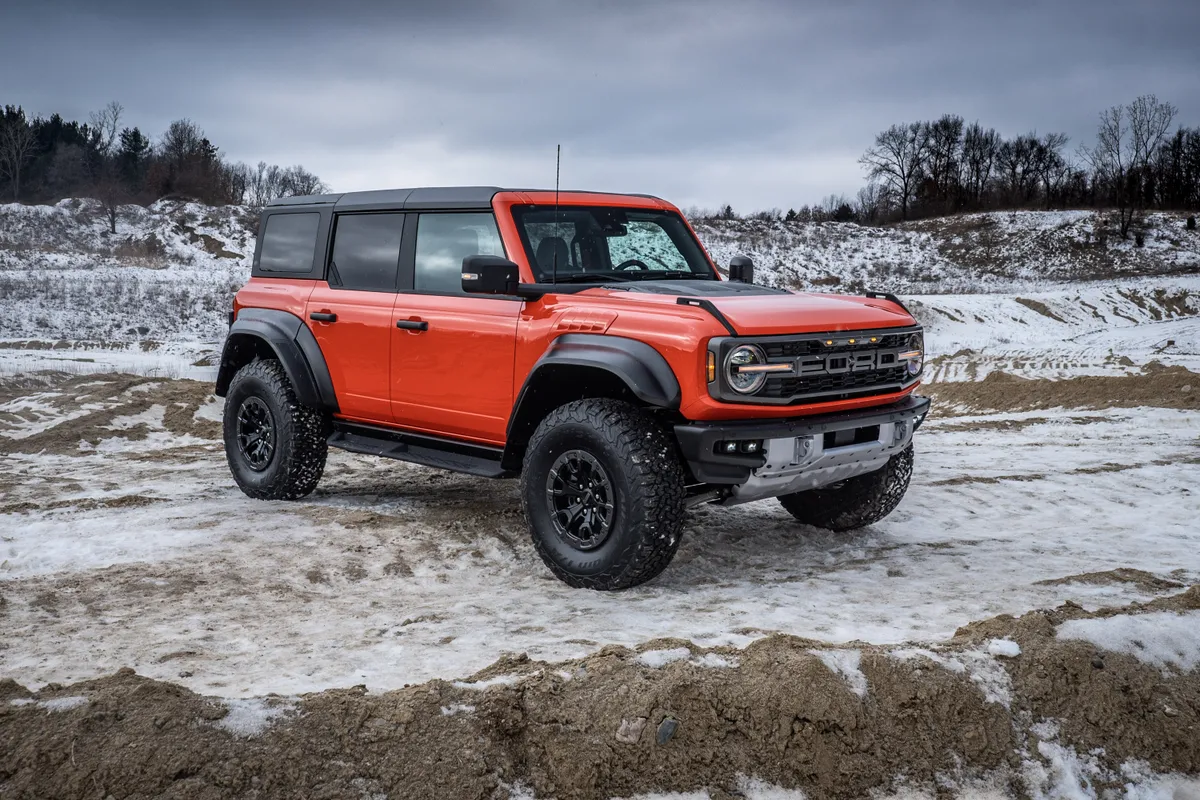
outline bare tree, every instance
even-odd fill
[[[110,101],[103,109],[91,113],[90,118],[91,126],[98,139],[97,143],[100,153],[105,157],[113,156],[113,150],[120,128],[120,120],[124,110],[122,105],[115,101]]]
[[[868,171],[868,180],[877,180],[890,190],[899,201],[902,219],[907,219],[910,200],[914,197],[918,185],[923,174],[926,148],[927,126],[921,123],[912,123],[904,125],[894,125],[876,136],[875,143],[858,161]]]
[[[1014,205],[1019,205],[1029,201],[1036,189],[1037,181],[1036,161],[1039,143],[1039,139],[1034,132],[1002,142],[997,150],[996,165],[1003,179],[1008,201]]]
[[[162,137],[159,147],[164,158],[178,170],[182,170],[190,159],[203,151],[205,139],[204,133],[197,124],[186,118],[172,122]]]
[[[987,186],[991,179],[1001,139],[998,133],[993,129],[984,130],[977,121],[966,128],[963,139],[962,156],[962,182],[972,203],[977,206],[981,203]]]
[[[1090,163],[1096,178],[1110,185],[1118,211],[1120,236],[1127,240],[1133,221],[1145,207],[1144,182],[1151,158],[1163,140],[1177,110],[1172,104],[1158,100],[1156,95],[1142,95],[1127,106],[1115,106],[1101,113],[1096,144],[1091,148],[1081,148],[1080,154]]]
[[[933,199],[943,201],[951,198],[957,192],[955,184],[958,174],[958,165],[961,155],[964,125],[961,117],[949,114],[928,125],[926,140],[926,162],[929,175]]]
[[[109,159],[104,162],[98,170],[92,185],[92,193],[101,204],[108,222],[110,234],[115,234],[120,206],[131,201],[131,194],[122,177],[118,164],[115,159]]]
[[[1063,155],[1062,151],[1069,139],[1065,133],[1048,133],[1038,141],[1034,151],[1033,168],[1042,185],[1045,196],[1046,209],[1050,208],[1061,186],[1071,171],[1071,165]]]
[[[298,164],[286,169],[283,174],[283,186],[284,194],[291,196],[319,194],[326,191],[328,187],[314,174],[308,171]]]
[[[12,197],[14,201],[19,199],[22,169],[24,165],[35,153],[37,144],[33,129],[27,122],[22,109],[9,106],[0,111],[0,177],[7,179],[12,187]]]

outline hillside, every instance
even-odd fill
[[[980,213],[928,220],[885,228],[868,227],[850,223],[792,223],[752,220],[698,221],[693,224],[718,264],[725,265],[734,254],[750,255],[756,263],[756,277],[764,283],[789,288],[820,288],[833,291],[886,290],[904,294],[1011,292],[1052,283],[1147,275],[1167,275],[1200,272],[1200,232],[1187,230],[1182,214],[1153,214],[1147,219],[1148,229],[1144,248],[1110,235],[1102,242],[1095,213],[1086,211]]]
[[[1154,214],[1144,248],[1112,238],[1102,247],[1097,241],[1091,212],[979,213],[880,229],[847,223],[791,223],[742,220],[698,222],[695,228],[719,265],[740,252],[756,259],[756,280],[767,285],[838,292],[872,289],[921,296],[915,307],[933,333],[947,333],[952,351],[978,343],[982,330],[1011,328],[1014,342],[1040,336],[1078,335],[1092,327],[1150,322],[1200,311],[1192,274],[1200,272],[1200,232],[1187,231],[1181,215]],[[130,344],[155,349],[168,343],[214,343],[223,336],[232,294],[247,278],[253,250],[253,214],[240,206],[212,207],[175,200],[122,208],[116,235],[109,235],[100,204],[90,200],[65,200],[53,206],[0,205],[0,337],[10,347],[45,347],[47,342],[89,342],[88,346]],[[983,292],[1005,295],[968,301],[957,297]],[[1029,302],[1053,307],[1052,316],[1038,313]],[[1123,297],[1131,292],[1147,299],[1141,302]],[[1123,282],[1153,282],[1130,289]],[[1080,291],[1092,298],[1075,301]]]

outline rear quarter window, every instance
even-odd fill
[[[298,213],[276,213],[267,217],[263,232],[258,265],[258,269],[264,272],[309,274],[313,269],[314,257],[321,214],[316,212]]]

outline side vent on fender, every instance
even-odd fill
[[[597,310],[576,309],[566,311],[556,322],[554,326],[554,333],[605,333],[618,316],[616,312]]]

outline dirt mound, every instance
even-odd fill
[[[220,701],[123,670],[110,677],[31,693],[12,681],[0,682],[0,793],[16,796],[97,797],[333,797],[387,795],[393,797],[502,798],[524,785],[541,797],[604,798],[656,791],[736,792],[747,776],[805,791],[810,798],[862,797],[899,782],[927,786],[985,775],[1004,794],[1032,793],[1037,774],[1053,773],[1053,753],[1086,752],[1094,791],[1121,788],[1121,765],[1137,760],[1158,773],[1200,773],[1200,671],[1159,670],[1128,655],[1104,652],[1088,642],[1055,637],[1057,626],[1074,619],[1200,608],[1200,587],[1143,606],[1089,613],[1074,605],[966,625],[947,643],[924,650],[866,646],[834,649],[794,637],[772,636],[741,650],[704,650],[679,641],[659,641],[635,650],[613,646],[582,660],[550,665],[510,655],[465,682],[436,681],[374,696],[358,687],[288,698]]]
[[[199,409],[213,398],[211,383],[190,380],[169,380],[120,374],[71,375],[64,373],[38,373],[3,379],[0,386],[0,453],[38,453],[71,454],[80,452],[81,445],[94,447],[103,439],[119,437],[131,441],[144,440],[153,429],[164,430],[176,435],[189,435],[202,439],[220,439],[220,425],[214,420],[196,416]],[[162,407],[161,419],[133,419],[146,416],[155,406]],[[125,424],[114,424],[123,419],[130,420]]]
[[[991,372],[982,381],[923,384],[920,393],[932,396],[939,414],[959,412],[1042,410],[1056,408],[1081,408],[1088,409],[1149,407],[1200,410],[1200,375],[1181,367],[1169,367],[1153,362],[1145,366],[1142,374],[1119,376],[1084,376],[1061,380],[1027,379],[999,371]]]

